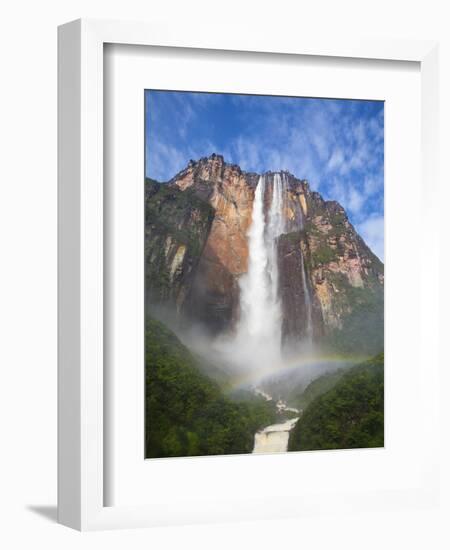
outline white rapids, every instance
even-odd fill
[[[256,433],[253,452],[254,454],[286,452],[288,448],[288,444],[290,431],[295,425],[298,419],[297,417],[278,424],[271,425]]]

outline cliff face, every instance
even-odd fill
[[[383,348],[384,300],[384,265],[371,251],[349,221],[343,208],[336,201],[324,201],[318,193],[310,193],[310,212],[305,228],[306,236],[309,247],[309,266],[311,282],[322,312],[326,335],[336,340],[341,332],[351,347],[362,341],[367,341],[367,350],[374,353]]]
[[[168,185],[184,192],[191,191],[212,207],[214,216],[206,242],[185,302],[185,311],[201,322],[213,333],[224,331],[236,321],[239,310],[239,292],[238,277],[247,271],[248,252],[247,233],[251,221],[254,190],[258,176],[243,173],[239,167],[226,164],[221,156],[214,155],[208,159],[201,160],[197,163],[191,162],[188,167],[171,181]]]
[[[248,230],[251,223],[254,192],[259,178],[257,174],[243,172],[238,166],[228,164],[217,154],[190,164],[165,185],[146,180],[146,292],[148,304],[162,304],[172,306],[181,317],[201,323],[214,334],[232,329],[239,316],[239,277],[248,270]],[[384,267],[353,228],[341,206],[336,202],[323,200],[320,194],[311,191],[307,182],[284,172],[285,189],[284,202],[285,232],[278,240],[279,289],[283,313],[283,340],[295,342],[305,337],[309,311],[313,340],[326,342],[332,347],[344,350],[360,343],[362,337],[378,351],[382,344]],[[268,173],[265,200],[267,211],[271,200],[273,174]]]
[[[214,218],[214,209],[192,191],[183,192],[175,186],[163,185],[151,180],[146,180],[145,189],[145,275],[146,303],[149,308],[154,304],[168,306],[180,314],[183,309],[187,294],[192,286],[205,245],[209,235]]]
[[[313,330],[315,340],[324,340],[332,347],[341,351],[347,351],[361,346],[364,351],[376,353],[383,348],[384,265],[371,251],[349,221],[344,209],[336,201],[325,201],[319,193],[311,191],[307,183],[288,175],[290,204],[300,203],[304,219],[300,222],[292,215],[291,231],[280,237],[278,248],[280,271],[280,293],[283,305],[283,333],[286,340],[296,341],[298,335],[304,335],[305,327],[305,291],[310,290]],[[306,268],[302,273],[302,260]]]

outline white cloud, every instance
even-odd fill
[[[341,169],[344,164],[345,160],[345,159],[344,155],[341,149],[335,149],[332,154],[327,164],[327,167],[328,171],[339,170]]]
[[[328,185],[328,195],[331,200],[335,200],[341,204],[345,209],[357,219],[360,218],[364,211],[366,196],[343,178],[335,176]]]
[[[377,116],[373,117],[369,120],[368,126],[373,138],[379,142],[384,142],[384,111],[380,111]]]
[[[360,212],[364,205],[364,196],[359,192],[352,186],[349,188],[347,204],[349,209],[352,213],[356,215]]]
[[[260,164],[260,160],[261,144],[257,143],[239,136],[231,145],[233,159],[242,169],[250,171],[257,171]]]
[[[357,230],[371,250],[384,262],[384,216],[374,216],[367,219],[362,223],[357,225]]]
[[[380,174],[375,176],[371,175],[365,177],[363,187],[365,195],[369,197],[381,190],[383,186],[384,181],[383,180],[383,176],[384,175]]]
[[[341,204],[344,208],[348,208],[347,201],[347,197],[346,188],[344,184],[336,178],[332,178],[334,179],[328,185],[328,192],[327,194],[329,199],[334,200]]]
[[[154,142],[147,144],[147,159],[146,157],[147,168],[146,172],[151,173],[154,178],[161,181],[165,181],[167,179],[167,173],[172,175],[168,177],[172,177],[186,166],[186,156],[184,152],[170,145],[155,140]]]
[[[326,138],[323,134],[318,133],[314,133],[311,137],[312,142],[316,149],[319,158],[323,161],[327,159],[329,154],[329,146],[328,142]]]

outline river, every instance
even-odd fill
[[[254,447],[252,453],[257,454],[269,453],[286,452],[288,448],[288,444],[290,432],[300,417],[295,417],[276,424],[270,425],[255,433],[254,442]],[[288,407],[284,400],[280,399],[276,402],[277,413],[292,412],[300,415],[302,411],[292,407]],[[269,401],[273,401],[273,397],[261,388],[255,387],[253,390],[255,394],[260,396]]]

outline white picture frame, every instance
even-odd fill
[[[255,500],[251,505],[232,502],[233,513],[220,514],[220,506],[213,510],[202,509],[201,503],[184,515],[177,510],[158,510],[151,506],[105,506],[104,449],[104,355],[103,351],[104,309],[103,291],[104,281],[103,105],[104,90],[103,62],[104,44],[123,44],[283,54],[415,62],[420,64],[421,86],[422,198],[427,205],[422,214],[427,219],[436,200],[438,135],[438,45],[431,41],[364,40],[355,38],[314,38],[305,34],[298,36],[283,35],[282,30],[262,36],[255,27],[233,37],[226,28],[210,27],[201,34],[192,34],[182,25],[168,28],[155,23],[80,20],[60,26],[58,35],[59,139],[58,144],[59,216],[58,235],[59,302],[58,401],[58,517],[60,523],[82,530],[136,527],[208,521],[273,517],[264,508],[264,502]],[[394,509],[405,504],[434,502],[438,493],[437,458],[435,449],[430,449],[420,487],[390,492],[388,505]],[[438,418],[435,400],[438,384],[438,368],[436,332],[431,329],[421,331],[420,349],[427,350],[427,375],[423,385],[422,403],[429,409],[429,419]],[[338,506],[342,509],[381,504],[368,493],[364,502],[356,502],[351,495],[336,494],[327,496],[329,506]],[[320,501],[305,503],[300,499],[295,507],[279,506],[279,516],[299,515],[320,509]],[[432,292],[427,300],[420,303],[420,315],[435,319],[438,311],[438,293]],[[425,280],[433,276],[432,265],[437,264],[438,246],[431,246],[426,252],[427,261],[421,267],[421,275]],[[433,224],[427,224],[427,242],[436,243]]]

